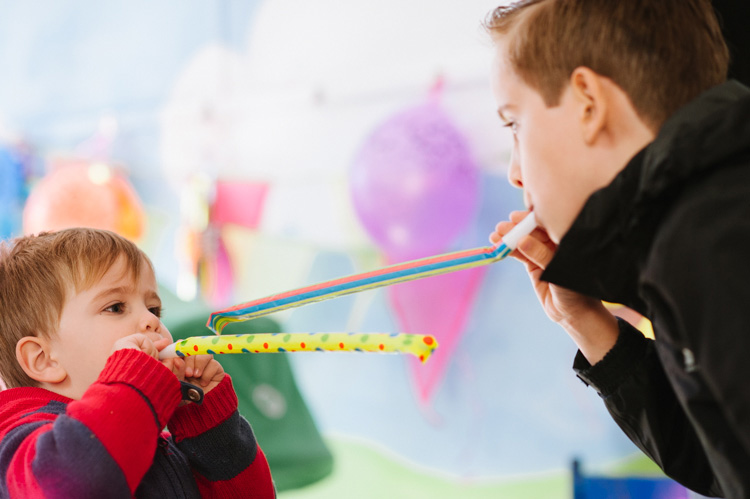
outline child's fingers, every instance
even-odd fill
[[[496,225],[495,230],[490,236],[490,240],[493,244],[497,244],[501,241],[503,236],[504,236],[520,222],[531,212],[528,211],[514,211],[509,214],[509,221],[504,221],[500,222]]]
[[[195,369],[195,356],[188,356],[184,358],[185,366],[185,374],[186,378],[190,378],[194,377]]]
[[[180,358],[169,358],[161,361],[163,365],[172,371],[179,380],[182,381],[186,378],[185,361]]]
[[[511,222],[507,221],[503,221],[498,223],[495,228],[494,232],[490,234],[490,241],[494,244],[499,243],[504,235],[508,233],[515,225]]]
[[[202,386],[206,386],[213,381],[219,376],[223,375],[223,369],[220,363],[212,359],[206,366],[200,376],[200,382]]]
[[[213,356],[209,354],[202,355],[189,356],[185,358],[186,362],[186,376],[190,378],[199,378],[202,374],[205,367],[207,365],[213,360]]]
[[[554,245],[548,242],[541,241],[534,235],[528,235],[530,236],[525,236],[519,240],[517,251],[527,259],[541,269],[545,269],[554,255],[555,251]]]
[[[516,224],[522,221],[522,220],[531,212],[527,210],[525,211],[514,211],[510,213],[509,217],[511,221],[515,224]]]
[[[136,333],[117,340],[113,345],[112,352],[123,349],[134,349],[139,350],[155,358],[158,358],[158,352],[153,343],[147,336],[141,333]]]
[[[165,347],[172,343],[171,339],[162,337],[157,338],[159,339],[151,338],[150,338],[155,348],[159,351],[163,350]]]

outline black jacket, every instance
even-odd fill
[[[622,320],[620,337],[611,351],[592,368],[579,352],[573,365],[580,378],[600,393],[610,413],[625,433],[671,477],[701,494],[750,499],[750,89],[733,80],[707,91],[680,110],[665,123],[655,140],[637,154],[610,185],[594,193],[562,240],[556,254],[541,278],[591,296],[630,306],[652,321],[656,340],[648,340]]]

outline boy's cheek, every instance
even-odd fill
[[[169,339],[170,343],[173,342],[173,339],[170,332],[163,322],[160,322],[160,326],[159,328],[161,336],[165,338]]]

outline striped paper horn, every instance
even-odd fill
[[[489,264],[503,259],[515,249],[520,238],[530,233],[537,225],[533,211],[504,236],[500,244],[493,247],[484,247],[444,254],[392,265],[373,271],[356,274],[269,296],[211,313],[206,326],[219,334],[227,324],[244,321],[287,309],[348,294],[398,283]]]

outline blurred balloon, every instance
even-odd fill
[[[70,227],[89,227],[110,230],[137,242],[144,233],[145,223],[145,215],[140,199],[130,183],[122,173],[107,163],[73,159],[53,161],[52,171],[40,180],[32,190],[23,212],[23,228],[25,233],[35,233],[47,230],[57,230]]]
[[[5,239],[18,234],[21,228],[21,218],[25,188],[25,179],[23,159],[17,152],[8,147],[0,146],[0,239]]]
[[[416,258],[442,251],[455,239],[475,214],[478,201],[479,173],[465,140],[440,107],[436,99],[431,99],[425,104],[408,109],[392,117],[377,128],[364,143],[355,158],[350,173],[350,184],[353,203],[360,220],[371,237],[393,261]]]
[[[475,216],[479,198],[479,172],[464,138],[440,107],[437,97],[441,81],[428,102],[401,112],[380,125],[366,141],[356,157],[351,170],[350,183],[354,207],[365,229],[384,252],[391,263],[419,258],[445,252]],[[428,363],[411,366],[420,402],[427,402],[442,378],[468,320],[474,297],[484,274],[484,269],[472,269],[394,285],[386,291],[402,332],[435,335],[440,346]]]

